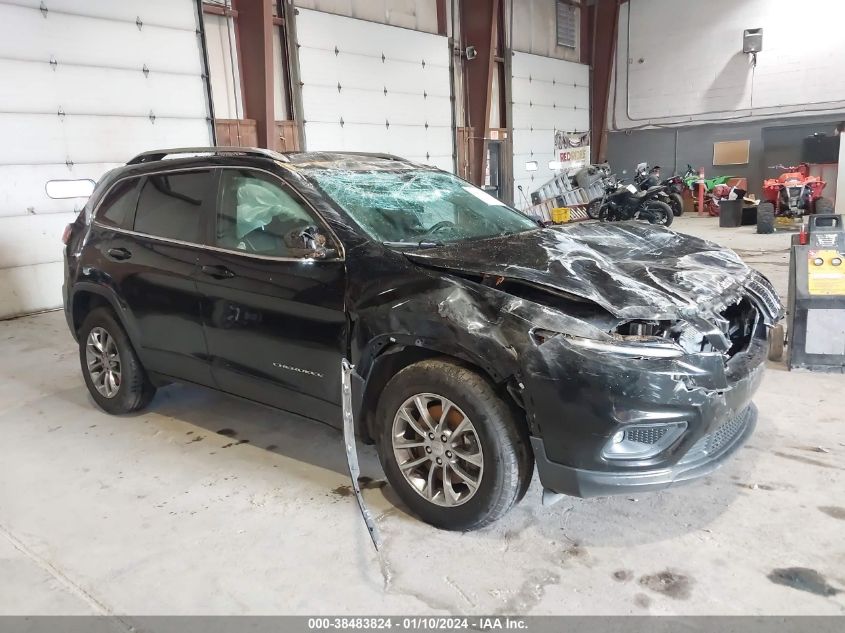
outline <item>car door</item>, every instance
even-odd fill
[[[220,168],[217,214],[208,234],[209,248],[200,255],[198,285],[203,297],[202,312],[213,375],[218,386],[228,392],[306,416],[340,425],[340,365],[346,346],[347,321],[344,306],[345,268],[341,248],[326,225],[288,183],[271,173],[249,168]]]
[[[138,184],[137,204],[133,209],[131,223],[121,216],[120,222],[133,227],[129,230],[110,225],[107,213],[103,214],[99,231],[101,255],[109,260],[107,269],[118,296],[132,316],[138,335],[138,352],[145,367],[154,372],[206,385],[213,385],[202,324],[199,291],[195,280],[205,227],[204,210],[215,208],[216,172],[208,168],[145,175]]]

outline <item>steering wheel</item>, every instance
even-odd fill
[[[445,220],[438,222],[427,230],[425,232],[423,235],[432,234],[445,228],[449,227],[453,227],[456,225],[450,221]]]

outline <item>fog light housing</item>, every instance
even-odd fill
[[[614,460],[639,460],[653,458],[673,445],[683,434],[687,427],[686,421],[667,424],[632,425],[615,433],[607,442],[602,451],[602,455],[605,459]]]

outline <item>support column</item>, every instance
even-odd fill
[[[590,62],[592,68],[591,95],[591,153],[593,162],[599,162],[605,159],[606,151],[606,131],[611,77],[614,61],[618,31],[618,22],[621,0],[596,0],[596,4],[590,7],[592,30],[592,52]]]
[[[273,81],[273,48],[272,29],[274,28],[271,4],[266,0],[238,0],[234,3],[238,13],[237,25],[239,30],[240,50],[240,69],[243,82],[243,99],[246,118],[256,120],[257,142],[259,147],[273,149],[275,145],[275,127]]]
[[[478,186],[483,184],[486,164],[485,139],[488,133],[492,90],[491,86],[495,60],[497,25],[500,14],[500,0],[460,0],[460,17],[461,49],[464,54],[462,61],[465,78],[465,105],[468,133],[465,139],[467,145],[469,161],[469,181]],[[476,57],[470,60],[466,58],[465,50],[470,46],[475,48]]]

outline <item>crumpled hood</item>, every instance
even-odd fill
[[[584,223],[538,230],[504,237],[448,244],[441,247],[405,253],[415,263],[458,272],[502,276],[556,289],[594,302],[619,318],[642,319],[673,319],[696,316],[711,321],[720,312],[741,298],[754,272],[732,251],[698,238],[678,233],[665,228],[638,222],[613,223]]]

